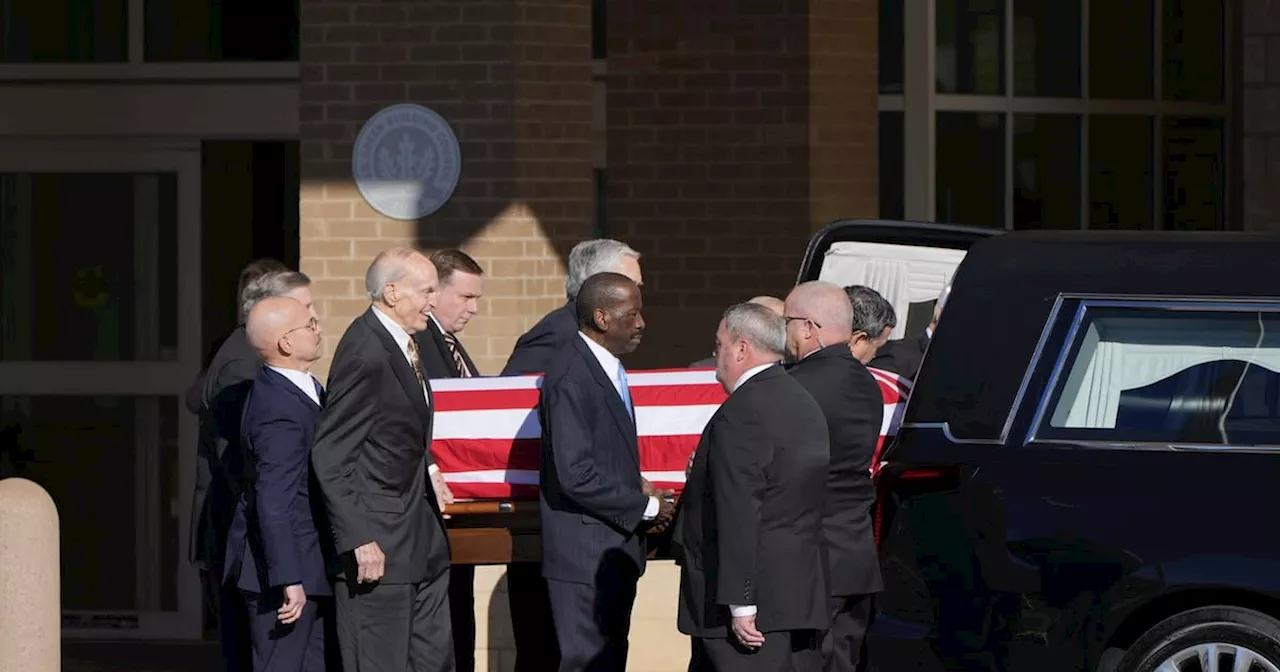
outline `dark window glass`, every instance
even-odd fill
[[[1223,228],[1224,179],[1223,160],[1224,135],[1221,118],[1173,118],[1165,117],[1163,123],[1164,193],[1164,228],[1170,230],[1218,230]]]
[[[883,111],[879,113],[879,216],[884,219],[900,220],[905,217],[904,202],[904,145],[903,112]]]
[[[1005,228],[1004,149],[1004,115],[995,113],[941,112],[937,114],[936,149],[936,220],[941,222],[998,228]]]
[[[1153,13],[1152,0],[1109,0],[1105,2],[1091,2],[1089,8],[1090,74],[1089,96],[1095,98],[1124,99],[1150,99],[1154,92],[1154,68]]]
[[[880,92],[890,94],[903,94],[904,50],[904,4],[902,0],[879,0],[879,62],[878,67]]]
[[[1015,95],[1041,97],[1078,97],[1080,93],[1080,28],[1081,8],[1079,0],[1015,0],[1013,4],[1014,11],[1013,50]]]
[[[1162,95],[1167,100],[1191,100],[1209,102],[1219,102],[1223,100],[1224,71],[1226,66],[1225,51],[1224,9],[1222,0],[1163,0],[1163,68]]]
[[[126,0],[0,0],[0,63],[17,63],[123,62],[127,60],[127,19]]]
[[[1004,0],[937,0],[936,15],[936,64],[937,92],[945,93],[996,95],[1004,93]]]
[[[1092,115],[1089,120],[1089,163],[1090,228],[1099,229],[1154,229],[1152,160],[1153,156],[1153,127],[1151,117]]]
[[[297,61],[299,57],[299,0],[145,0],[145,61],[165,62],[254,61]]]
[[[592,59],[603,59],[607,57],[607,0],[592,0],[591,32],[592,46]]]
[[[178,438],[178,405],[176,397],[0,396],[0,478],[15,476],[27,478],[47,489],[59,511],[61,541],[61,593],[63,609],[77,610],[128,611],[177,611],[177,570],[181,545],[177,504],[179,500],[179,451]]]
[[[1080,229],[1080,117],[1073,115],[1047,115],[1019,114],[1014,116],[1013,212],[1015,229]]]
[[[23,173],[0,175],[0,316],[4,317],[0,334],[0,361],[104,361],[177,359],[177,175]]]

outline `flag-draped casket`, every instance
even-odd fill
[[[456,497],[461,500],[534,499],[537,494],[540,429],[537,406],[541,376],[498,377],[432,380],[435,414],[432,454]],[[705,426],[726,397],[712,369],[628,371],[628,382],[635,409],[642,474],[658,487],[682,491],[685,478],[685,468]],[[885,407],[880,442],[871,470],[874,475],[880,463],[879,452],[897,428],[910,386],[909,381],[886,371],[870,369],[879,384]]]

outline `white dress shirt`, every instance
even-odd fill
[[[603,347],[579,331],[578,336],[584,341],[613,385],[621,400],[622,394],[622,386],[618,374],[621,363],[619,359]],[[644,520],[648,521],[655,518],[660,508],[659,499],[651,495],[643,515]]]
[[[409,347],[411,337],[405,329],[395,322],[376,305],[372,307],[374,314],[396,343],[412,370],[413,362]],[[424,399],[430,411],[430,397],[424,381],[422,388]],[[429,471],[434,474],[440,470],[434,462],[429,465]],[[418,366],[421,370],[421,360]]]
[[[268,368],[278,373],[287,379],[303,392],[319,406],[322,404],[317,390],[318,381],[308,372],[293,369],[289,369],[271,365],[267,365]]]
[[[744,372],[733,385],[730,393],[736,392],[743,384],[756,375],[776,364],[770,363],[751,368]],[[731,615],[736,618],[750,616],[757,614],[757,607],[754,605],[730,605]]]

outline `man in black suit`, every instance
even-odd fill
[[[639,286],[643,286],[639,253],[620,241],[605,239],[595,239],[579,243],[570,251],[565,286],[567,301],[565,305],[547,314],[527,332],[520,337],[501,374],[505,376],[536,374],[547,371],[552,359],[577,337],[578,329],[574,300],[587,278],[600,272],[615,272],[630,278]],[[525,562],[509,564],[507,569],[508,591],[517,656],[513,672],[545,672],[556,669],[558,660],[557,641],[546,584],[540,563]]]
[[[784,300],[772,296],[762,295],[751,298],[747,303],[755,304],[764,306],[781,316],[784,305]],[[716,358],[713,356],[705,359],[696,361],[689,365],[689,368],[713,368],[716,364]]]
[[[366,273],[366,289],[373,305],[353,322],[338,344],[330,370],[328,399],[318,419],[312,462],[334,532],[341,568],[335,589],[338,635],[345,671],[450,672],[455,668],[448,600],[450,549],[442,512],[449,499],[440,476],[429,451],[432,433],[431,395],[413,334],[427,329],[437,289],[437,273],[428,258],[410,248],[392,248],[377,255]]]
[[[439,290],[427,329],[414,334],[421,355],[423,367],[429,379],[474,377],[481,375],[457,336],[478,312],[478,302],[483,294],[483,271],[477,262],[464,252],[456,249],[445,249],[434,252],[430,258],[438,273]],[[474,566],[461,564],[450,567],[449,596],[457,672],[475,672]]]
[[[950,292],[949,284],[937,300],[931,322],[922,333],[914,337],[890,341],[882,346],[874,359],[870,362],[869,366],[894,373],[910,380],[914,380],[938,322],[945,302]]]
[[[243,415],[241,444],[245,458],[245,487],[240,497],[228,536],[225,581],[243,591],[250,631],[254,671],[323,672],[326,668],[326,627],[332,624],[332,590],[328,580],[318,524],[323,524],[322,503],[312,496],[309,456],[324,390],[309,370],[322,354],[321,325],[300,302],[288,297],[268,297],[251,309],[245,326],[248,340],[264,363],[248,395]]]
[[[716,332],[717,378],[730,396],[712,416],[699,443],[674,526],[673,553],[681,569],[678,629],[694,638],[694,655],[689,669],[725,672],[821,669],[820,634],[829,624],[827,571],[824,563],[823,516],[829,454],[827,429],[820,407],[778,364],[785,351],[784,319],[762,305],[738,304],[727,310]]]
[[[238,314],[240,325],[221,340],[212,358],[187,391],[186,404],[189,411],[200,415],[196,482],[193,494],[189,548],[190,561],[200,569],[206,598],[213,606],[219,628],[224,663],[229,670],[248,670],[250,665],[249,631],[239,590],[224,583],[227,534],[243,483],[240,442],[241,416],[246,395],[263,363],[247,340],[243,323],[250,309],[260,300],[274,296],[288,296],[304,304],[313,317],[314,313],[309,277],[290,271],[276,260],[264,259],[251,263],[241,272],[238,296]]]
[[[668,522],[674,505],[666,492],[647,496],[641,474],[634,410],[620,356],[632,352],[640,342],[644,328],[640,290],[637,284],[619,273],[599,273],[585,280],[574,302],[580,331],[551,363],[544,377],[538,408],[542,432],[539,486],[543,573],[547,581],[560,652],[560,672],[625,671],[630,620],[638,579],[644,572],[646,552],[645,531],[653,521]]]
[[[888,341],[888,337],[896,326],[896,312],[891,303],[875,290],[862,284],[843,287],[854,313],[852,324],[853,333],[849,341],[849,348],[854,358],[865,366],[869,364]]]
[[[834,284],[816,281],[800,284],[788,295],[784,311],[790,374],[817,402],[825,417],[830,449],[824,523],[830,575],[830,604],[831,626],[821,642],[826,672],[853,672],[858,668],[864,637],[870,619],[872,595],[883,589],[870,512],[876,495],[869,471],[880,434],[884,407],[878,383],[851,352],[849,344],[853,333],[853,309],[845,290]]]

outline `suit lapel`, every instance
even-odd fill
[[[598,360],[581,338],[576,336],[572,340],[573,345],[585,360],[594,380],[605,392],[606,404],[618,427],[628,439],[637,440],[637,431],[616,388],[611,380],[601,367]],[[638,462],[638,452],[636,458]]]
[[[321,408],[313,399],[301,390],[290,380],[278,372],[264,366],[264,371],[270,378],[274,385],[281,387],[298,399],[310,410],[317,411]]]
[[[449,349],[443,333],[433,320],[429,320],[429,331],[437,349],[446,365],[453,372],[450,377],[458,377],[454,364],[453,356]],[[460,339],[455,337],[457,347],[463,359],[464,363],[474,377],[480,375]]]
[[[425,431],[430,434],[430,410],[422,391],[423,385],[419,383],[406,356],[387,330],[371,312],[376,309],[371,307],[363,316],[367,327],[374,332],[388,354],[390,365],[396,378],[409,398],[410,402],[416,409]],[[431,389],[427,385],[428,395]]]

